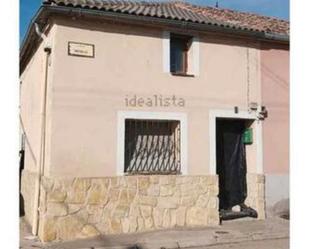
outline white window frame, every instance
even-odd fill
[[[228,118],[239,119],[254,120],[254,125],[255,133],[254,140],[256,143],[256,171],[255,173],[259,174],[263,174],[263,142],[262,125],[262,121],[258,120],[255,112],[250,113],[246,111],[240,111],[236,113],[232,110],[220,109],[222,110],[209,110],[209,144],[210,142],[209,150],[210,148],[209,155],[209,171],[211,175],[216,175],[216,171],[217,167],[216,162],[216,122],[217,118]]]
[[[163,40],[162,38],[163,44],[163,57],[162,55],[163,61],[163,71],[166,73],[170,73],[170,32],[166,31],[164,31],[163,34]]]
[[[199,76],[200,70],[199,71],[200,63],[200,41],[198,36],[194,35],[192,39],[192,43],[191,47],[192,51],[192,57],[190,61],[188,58],[188,63],[190,63],[189,68],[191,68],[188,72],[188,74],[195,76]],[[163,68],[163,72],[166,73],[171,73],[170,70],[170,41],[171,33],[175,33],[173,32],[167,31],[163,31],[162,39],[162,43],[163,49],[162,48]],[[176,31],[175,34],[177,33]]]
[[[125,162],[124,158],[125,144],[125,120],[128,119],[153,120],[172,120],[180,122],[180,136],[181,142],[180,140],[181,146],[180,152],[181,164],[181,175],[187,175],[188,171],[188,165],[187,167],[188,157],[188,150],[187,146],[188,142],[187,125],[187,113],[154,112],[134,111],[118,111],[117,132],[117,175],[121,176],[125,174],[124,170]]]

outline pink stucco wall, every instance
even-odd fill
[[[262,89],[262,99],[263,105],[265,105],[268,111],[268,117],[263,124],[264,156],[264,170],[266,174],[287,174],[289,171],[289,86],[289,51],[288,47],[280,46],[270,48],[264,44],[261,51],[261,67]]]
[[[24,134],[25,138],[25,168],[30,171],[34,172],[38,170],[38,166],[40,158],[40,148],[41,140],[40,142],[41,132],[41,121],[42,99],[42,89],[44,78],[44,66],[45,64],[43,48],[43,44],[41,44],[35,54],[29,62],[23,73],[20,78],[21,85],[20,86],[20,131]]]
[[[38,172],[39,168],[40,160],[42,132],[42,125],[44,90],[46,67],[46,62],[47,64],[47,93],[48,97],[52,91],[52,78],[53,73],[52,68],[53,55],[52,53],[49,59],[47,63],[46,59],[46,52],[44,52],[44,47],[48,45],[54,47],[53,39],[55,36],[56,25],[52,25],[48,31],[47,36],[48,38],[45,42],[41,41],[33,56],[20,76],[20,80],[21,84],[20,89],[20,132],[26,136],[25,147],[25,169],[32,172]],[[51,98],[48,98],[47,104],[46,121],[46,146],[45,150],[49,153],[50,147],[50,137],[51,139],[50,128],[51,123],[50,110]],[[50,153],[46,154],[45,161],[49,161],[49,157]]]
[[[195,77],[177,77],[163,71],[163,46],[162,41],[163,29],[157,28],[152,29],[134,26],[86,22],[82,21],[76,22],[58,19],[56,23],[57,27],[55,34],[52,65],[52,89],[49,93],[51,119],[49,149],[47,153],[46,175],[93,176],[116,175],[117,153],[117,111],[135,110],[133,111],[179,112],[186,113],[188,120],[188,173],[194,175],[203,175],[209,173],[209,111],[214,109],[233,110],[234,106],[238,106],[240,110],[247,110],[248,62],[250,83],[250,100],[260,103],[260,55],[257,43],[251,43],[249,48],[250,60],[247,62],[247,51],[248,41],[207,35],[200,35],[200,74]],[[185,107],[126,107],[124,98],[135,94],[141,97],[148,97],[157,94],[167,97],[173,95],[184,98],[186,102]],[[69,41],[89,43],[95,45],[95,58],[87,58],[68,56],[67,50]]]
[[[213,110],[226,110],[233,111],[234,106],[238,106],[240,111],[247,111],[247,101],[261,103],[261,55],[259,42],[210,34],[199,34],[199,74],[194,77],[177,77],[165,72],[163,68],[163,29],[158,27],[150,29],[142,26],[121,25],[101,22],[96,23],[79,20],[78,22],[66,19],[56,19],[48,38],[52,51],[48,67],[47,116],[46,134],[45,167],[44,174],[48,176],[64,176],[89,177],[112,176],[117,174],[117,111],[177,112],[186,114],[188,125],[188,174],[195,175],[210,174],[210,152],[211,141],[209,131],[209,113]],[[135,95],[146,98],[155,94],[170,98],[173,95],[185,99],[185,107],[126,107],[126,98]],[[32,96],[26,88],[43,83],[44,75],[36,69],[42,65],[29,65],[22,75],[26,85],[23,89],[23,102]],[[68,56],[68,41],[95,44],[95,58]],[[248,150],[249,171],[255,172],[257,160],[255,156],[256,144],[253,144]],[[43,46],[39,47],[35,56],[43,60]],[[36,137],[40,137],[40,131],[29,123],[29,129],[33,129]],[[36,123],[40,122],[39,112],[34,113],[38,119]],[[35,99],[43,99],[39,92]],[[182,30],[167,30],[174,33]],[[27,116],[25,108],[22,115]],[[26,106],[30,103],[22,103]]]

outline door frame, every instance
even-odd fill
[[[256,143],[256,165],[255,172],[251,173],[263,174],[263,142],[262,125],[262,121],[257,118],[256,112],[240,111],[236,113],[232,110],[222,109],[217,109],[215,110],[210,110],[209,113],[209,171],[210,175],[216,175],[217,166],[216,159],[216,122],[217,118],[240,119],[250,120],[254,121],[254,140]]]

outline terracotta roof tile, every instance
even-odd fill
[[[182,1],[148,2],[144,1],[118,0],[43,0],[43,4],[48,5],[73,7],[80,8],[95,9],[105,11],[111,11],[125,13],[132,15],[153,16],[151,17],[165,18],[205,24],[219,25],[227,27],[241,29],[288,35],[289,33],[289,22],[275,18],[250,13],[234,11],[233,10],[202,6],[193,5]]]

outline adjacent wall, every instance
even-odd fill
[[[263,125],[264,155],[264,169],[266,176],[266,196],[267,206],[271,206],[281,200],[289,197],[289,86],[289,51],[288,47],[281,47],[279,46],[270,48],[265,45],[262,48],[261,57],[262,69],[262,97],[263,103],[266,107],[268,112],[268,116]]]

